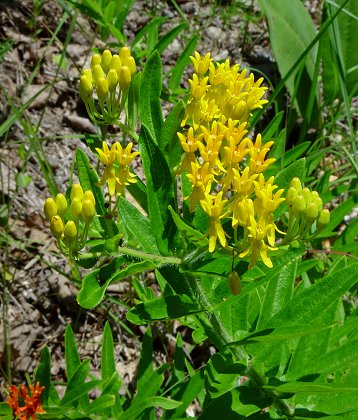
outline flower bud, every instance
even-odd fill
[[[302,191],[302,185],[300,179],[297,177],[295,177],[291,180],[290,187],[292,187],[297,190],[298,193],[301,193]]]
[[[95,206],[92,200],[88,199],[87,199],[83,201],[82,206],[82,214],[83,218],[86,223],[90,223],[92,220],[95,214]]]
[[[83,201],[87,200],[91,200],[95,206],[95,198],[93,192],[90,190],[86,190],[84,193],[82,201],[83,199]]]
[[[76,224],[72,221],[68,221],[65,226],[64,231],[64,240],[70,243],[76,240],[77,238],[77,229]]]
[[[95,66],[101,64],[101,56],[98,54],[94,54],[92,57],[90,65],[91,70],[93,71]]]
[[[60,216],[56,215],[52,217],[50,225],[50,229],[53,236],[57,239],[61,238],[62,234],[63,234],[64,228],[62,220]]]
[[[105,78],[102,78],[97,82],[96,87],[97,94],[99,99],[103,100],[106,99],[109,89],[107,81]]]
[[[320,229],[328,225],[330,221],[330,213],[328,209],[323,209],[319,214],[319,215],[317,222],[317,226],[319,230]]]
[[[109,69],[113,69],[117,71],[117,73],[118,73],[122,65],[121,61],[119,56],[115,54],[114,56],[113,54],[111,61],[109,65]]]
[[[50,222],[53,217],[53,216],[57,215],[57,206],[55,202],[52,198],[47,198],[45,201],[43,210],[46,218]]]
[[[312,224],[317,217],[318,215],[318,210],[317,205],[313,202],[312,202],[308,204],[305,210],[305,214],[306,220],[309,224]]]
[[[132,76],[135,74],[136,70],[136,64],[134,58],[132,56],[128,56],[130,57],[125,58],[123,62],[122,63],[123,65],[128,67]]]
[[[82,208],[82,202],[78,197],[74,197],[71,203],[71,213],[74,218],[77,219],[80,217]]]
[[[306,187],[304,188],[303,188],[301,193],[303,196],[305,200],[307,205],[312,202],[312,194],[310,190]]]
[[[107,73],[109,68],[110,63],[112,59],[112,55],[110,51],[108,50],[104,50],[101,57],[101,66],[103,69],[105,73]]]
[[[95,65],[92,71],[92,72],[93,81],[96,85],[100,79],[105,78],[105,74],[101,66],[97,64],[98,65]]]
[[[82,200],[83,194],[83,190],[80,184],[73,184],[71,190],[70,197],[72,201],[75,197],[76,197]]]
[[[108,85],[109,91],[113,92],[116,88],[118,81],[118,77],[117,72],[115,69],[111,69],[108,73],[106,78]]]
[[[130,49],[128,47],[124,46],[125,47],[120,48],[119,55],[122,62],[124,61],[124,59],[130,56],[131,56]]]
[[[300,213],[304,211],[306,207],[306,202],[302,194],[299,194],[295,199],[293,202],[293,209],[296,213]]]
[[[83,75],[87,76],[91,83],[93,82],[92,73],[90,69],[84,69],[81,74],[82,75]]]
[[[83,74],[80,79],[79,89],[80,97],[85,101],[91,96],[93,91],[93,87],[92,83],[87,75]]]
[[[120,87],[122,90],[126,90],[129,86],[131,82],[131,74],[129,68],[126,66],[122,66],[119,72],[118,77],[118,83]]]
[[[297,190],[294,187],[290,187],[287,192],[286,197],[286,202],[288,206],[292,206],[295,199],[297,198],[298,194]]]
[[[239,275],[235,272],[237,271],[233,271],[229,274],[228,279],[228,287],[231,293],[236,296],[237,295],[239,295],[241,291],[241,283]]]
[[[62,217],[66,211],[67,207],[67,201],[64,195],[60,193],[58,193],[55,199],[56,204],[57,206],[57,210],[58,214]]]

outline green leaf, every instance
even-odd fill
[[[265,128],[262,133],[262,139],[266,142],[270,140],[275,139],[275,143],[273,147],[276,148],[276,139],[278,132],[280,126],[283,119],[284,113],[284,111],[279,111],[281,112],[276,113],[274,117],[270,122]],[[277,155],[273,156],[273,153],[270,153],[270,157],[277,157],[275,156]],[[281,152],[277,156],[281,156]]]
[[[43,404],[48,404],[50,386],[51,382],[51,357],[49,349],[46,345],[41,352],[39,362],[37,366],[36,371],[34,383],[40,382],[40,385],[45,387],[41,395],[41,400]]]
[[[259,319],[257,323],[257,329],[262,329],[265,325],[268,319],[272,318],[277,312],[291,300],[293,293],[294,285],[296,277],[297,264],[297,260],[284,266],[276,276],[272,276],[267,285],[260,313]]]
[[[348,342],[335,349],[316,358],[303,365],[297,367],[297,369],[289,372],[286,379],[298,379],[304,376],[314,374],[324,374],[333,373],[339,369],[349,368],[350,367],[357,362],[357,357],[356,353],[358,346],[358,339],[355,339]]]
[[[358,392],[358,384],[356,383],[349,384],[349,383],[342,384],[338,383],[317,383],[301,382],[295,381],[297,382],[289,382],[282,385],[277,386],[265,385],[262,387],[265,389],[273,390],[277,392],[288,393],[339,393],[354,392]]]
[[[118,209],[121,220],[124,228],[128,233],[130,243],[134,238],[140,246],[143,251],[154,254],[160,253],[156,244],[156,240],[153,234],[153,229],[150,220],[143,215],[137,208],[126,199],[122,196],[118,202]]]
[[[12,410],[9,405],[5,402],[0,402],[0,411],[1,419],[6,420],[12,420],[13,418],[12,414]]]
[[[204,384],[203,369],[201,369],[195,373],[188,379],[179,384],[180,388],[176,388],[175,397],[176,400],[180,401],[183,404],[174,411],[166,411],[164,419],[177,419],[183,417],[185,418],[186,413],[185,412],[188,406],[197,398],[199,394],[204,388]]]
[[[90,190],[93,192],[96,203],[96,212],[97,214],[94,219],[94,223],[96,228],[103,238],[110,238],[118,233],[118,229],[114,221],[110,218],[105,217],[107,210],[105,206],[105,202],[102,190],[96,183],[98,182],[98,176],[95,170],[89,161],[87,154],[82,149],[77,149],[76,154],[76,158],[78,171],[78,175],[81,185],[85,191]]]
[[[18,172],[15,178],[16,184],[19,188],[23,188],[25,189],[32,181],[32,177],[21,172]]]
[[[159,146],[167,160],[169,165],[169,168],[173,169],[180,163],[181,157],[183,151],[179,140],[177,134],[180,128],[180,125],[184,115],[184,105],[183,101],[179,101],[172,109],[166,119],[163,126]]]
[[[343,97],[340,84],[340,77],[339,70],[341,67],[341,76],[350,98],[357,94],[358,78],[358,51],[351,48],[358,36],[357,20],[358,12],[358,3],[354,1],[348,1],[344,8],[340,13],[327,32],[321,39],[323,72],[322,76],[325,96],[328,100],[332,101],[337,98],[342,99]],[[325,1],[324,21],[329,18],[336,9],[344,3],[344,0],[338,0],[333,3]]]
[[[141,73],[137,73],[135,77],[130,86],[128,96],[128,124],[130,128],[133,132],[136,132],[139,119],[139,111],[140,93]]]
[[[332,236],[336,234],[333,231],[343,220],[346,215],[350,213],[353,208],[357,206],[358,196],[352,196],[345,200],[341,204],[334,208],[334,210],[330,212],[330,221],[326,228],[321,231],[317,238],[324,238],[328,236]]]
[[[350,266],[333,272],[329,274],[311,286],[295,296],[288,304],[271,318],[265,325],[269,326],[293,325],[301,323],[309,323],[315,320],[318,315],[350,289],[357,281],[358,277],[358,262]]]
[[[288,2],[284,2],[280,0],[259,0],[260,6],[266,15],[268,21],[270,33],[270,40],[282,78],[284,78],[294,64],[301,55],[309,46],[316,34],[315,27],[307,10],[300,0],[292,0]],[[310,88],[314,76],[314,72],[317,54],[317,47],[311,49],[303,63],[305,67],[303,73],[305,77],[301,78],[299,86],[296,86],[295,76],[302,66],[297,66],[294,74],[285,82],[292,98],[297,91],[297,97],[296,97],[301,114],[305,116],[308,103],[307,92]]]
[[[154,269],[156,266],[152,261],[141,261],[125,258],[124,256],[121,258],[117,258],[107,266],[94,270],[83,279],[82,285],[77,297],[77,301],[81,307],[88,309],[98,306],[102,300],[109,285],[113,282],[117,282],[131,275],[144,271]],[[98,284],[98,280],[104,277],[106,282],[102,285]],[[121,264],[127,264],[125,268],[120,268]]]
[[[167,47],[179,34],[179,33],[188,28],[188,25],[185,23],[181,23],[176,26],[172,28],[164,35],[161,38],[158,42],[155,47],[155,51],[156,50],[161,54]]]
[[[235,342],[229,343],[229,345],[248,345],[262,343],[262,344],[273,343],[289,340],[307,335],[314,334],[321,331],[328,329],[334,328],[337,324],[324,325],[320,325],[314,326],[308,324],[306,325],[302,325],[286,327],[268,328],[249,334],[245,337]]]
[[[166,255],[170,254],[170,250],[174,245],[175,237],[178,233],[169,211],[168,207],[171,206],[175,208],[175,193],[174,188],[175,182],[173,179],[171,172],[165,159],[159,148],[155,143],[151,135],[146,126],[142,124],[142,127],[139,140],[139,147],[147,182],[147,190],[149,217],[156,240],[158,248],[162,255]]]
[[[190,57],[193,53],[195,51],[196,45],[200,38],[200,35],[194,35],[188,42],[183,52],[178,59],[175,65],[171,71],[171,77],[169,81],[169,88],[172,92],[176,91],[179,87],[181,80],[183,74],[185,69],[190,62]]]
[[[187,238],[190,242],[199,247],[203,247],[207,248],[208,246],[208,240],[206,236],[205,236],[199,231],[191,227],[183,221],[179,215],[175,212],[171,206],[169,206],[169,209],[174,222],[181,234]]]
[[[198,303],[194,303],[187,295],[176,295],[174,296],[170,296],[158,298],[147,302],[138,304],[127,313],[127,319],[134,324],[140,325],[147,322],[179,318],[191,314],[202,312],[205,310],[200,307]]]
[[[137,45],[140,40],[154,28],[158,28],[161,25],[166,21],[166,17],[155,17],[137,33],[133,40],[131,44],[132,49]]]
[[[167,399],[163,397],[150,397],[142,400],[141,403],[131,407],[120,416],[121,420],[130,420],[135,419],[145,410],[152,407],[161,408],[165,410],[169,410],[174,409],[180,406],[182,402],[170,399]]]
[[[115,396],[113,395],[102,395],[98,397],[92,402],[91,402],[85,412],[86,415],[94,414],[98,414],[100,412],[105,409],[113,406],[115,402]]]
[[[140,392],[147,393],[146,384],[149,378],[150,378],[154,371],[153,364],[152,353],[153,355],[153,341],[151,328],[152,327],[148,326],[143,337],[142,343],[142,347],[140,357],[138,368],[137,393]],[[153,394],[157,393],[157,389],[154,390]],[[151,393],[144,395],[152,395]],[[160,383],[158,387],[159,390]]]
[[[233,360],[232,354],[228,352],[220,352],[222,353],[217,353],[210,358],[205,370],[205,377],[206,389],[210,397],[214,399],[219,397],[232,389],[237,387],[238,377],[244,374],[246,366]]]
[[[282,188],[287,189],[291,181],[294,177],[299,177],[297,178],[303,179],[305,175],[305,159],[303,158],[296,161],[290,165],[286,168],[280,171],[275,177],[275,184],[280,188]]]
[[[63,406],[79,400],[79,397],[83,395],[88,392],[87,387],[85,392],[80,392],[84,389],[85,383],[85,381],[89,373],[89,366],[90,360],[86,360],[80,364],[68,380],[68,384],[63,398],[60,403],[61,406]],[[98,383],[98,381],[91,381],[94,382]],[[89,389],[92,389],[95,385]]]
[[[116,367],[114,353],[114,345],[113,338],[110,326],[107,320],[104,329],[102,342],[101,363],[101,375],[103,380],[110,379],[115,371],[116,373]]]
[[[75,402],[85,396],[91,391],[95,388],[100,386],[102,382],[98,380],[93,380],[88,382],[82,383],[71,384],[71,389],[67,388],[64,396],[60,403],[60,407],[65,406],[73,406]],[[70,386],[70,383],[67,385]],[[75,378],[75,374],[74,376],[73,378]]]
[[[323,355],[327,352],[332,334],[338,327],[333,329],[323,330],[322,331],[312,335],[302,336],[298,341],[294,349],[286,374],[286,378],[290,378],[291,372],[301,368],[302,366]],[[341,303],[340,300],[336,300],[336,302],[331,305],[318,316],[315,321],[315,324],[322,325],[332,324],[338,321],[337,316]]]
[[[66,375],[68,382],[81,364],[80,357],[78,352],[74,334],[70,324],[67,324],[65,332],[65,351],[66,371]]]
[[[264,412],[273,402],[273,398],[268,397],[258,392],[257,388],[253,388],[246,386],[239,386],[224,394],[217,398],[208,401],[207,405],[205,405],[202,413],[197,420],[212,420],[223,419],[227,420],[248,419],[269,419],[275,417],[267,416],[266,417]]]
[[[160,102],[160,96],[162,88],[162,67],[159,53],[155,50],[149,58],[144,68],[140,88],[140,99],[139,106],[141,123],[145,125],[155,143],[158,144],[161,137],[161,132],[163,124],[163,119]]]

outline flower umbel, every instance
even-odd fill
[[[81,97],[85,104],[88,114],[92,121],[98,124],[110,124],[118,121],[126,100],[128,93],[128,89],[136,72],[136,65],[128,47],[123,47],[119,50],[119,54],[113,54],[108,50],[103,51],[102,55],[96,54],[92,56],[90,68],[82,71],[79,87],[79,92]],[[93,96],[95,90],[98,101],[97,107]]]
[[[22,384],[19,388],[14,385],[9,387],[9,395],[6,403],[10,406],[13,411],[13,415],[17,418],[21,420],[36,420],[36,414],[42,414],[46,413],[42,407],[40,398],[43,391],[45,387],[40,385],[38,381],[35,386],[31,385],[28,387]]]
[[[192,213],[198,205],[209,218],[209,251],[213,252],[217,246],[233,250],[242,258],[248,258],[250,269],[259,259],[268,267],[272,267],[271,254],[277,250],[275,236],[276,232],[285,235],[275,224],[275,212],[285,200],[283,196],[284,190],[275,185],[274,175],[266,180],[264,173],[276,160],[268,156],[274,142],[263,138],[259,132],[254,139],[248,137],[249,118],[253,109],[260,108],[268,101],[263,96],[267,88],[261,85],[264,79],[255,80],[253,74],[248,75],[246,69],[240,70],[238,65],[230,65],[229,60],[222,63],[215,63],[208,52],[204,57],[196,51],[191,59],[195,71],[189,83],[190,91],[184,117],[181,126],[189,126],[187,130],[177,133],[184,153],[177,174],[187,177],[192,187],[191,192],[185,199],[190,199],[189,209]],[[294,179],[286,197],[290,212],[288,231],[283,243],[293,239],[304,239],[313,225],[317,225],[317,230],[322,229],[329,218],[329,213],[322,209],[322,201],[316,191],[312,192],[302,187],[298,179]],[[233,240],[228,242],[229,238],[220,222],[224,217],[231,218],[231,226],[234,231]]]

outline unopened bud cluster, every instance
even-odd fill
[[[50,223],[50,229],[52,234],[56,239],[60,249],[66,254],[70,254],[75,253],[82,249],[87,238],[88,229],[95,215],[95,199],[91,189],[84,192],[80,184],[74,184],[71,189],[70,198],[70,203],[68,203],[64,195],[60,193],[54,198],[46,198],[44,205],[44,213],[46,218]]]
[[[286,203],[290,210],[289,229],[287,233],[287,237],[289,240],[304,239],[315,225],[316,233],[323,229],[330,222],[330,214],[328,210],[323,208],[323,202],[317,191],[310,191],[307,187],[303,187],[299,178],[296,177],[292,179],[286,195]]]
[[[90,68],[83,70],[80,80],[79,91],[80,95],[86,106],[87,111],[91,119],[98,124],[109,124],[118,121],[119,117],[124,106],[130,84],[136,72],[136,64],[128,47],[123,47],[119,50],[119,54],[112,54],[109,50],[105,50],[102,54],[94,54],[91,59]],[[99,107],[96,107],[93,96],[94,90],[97,95]]]

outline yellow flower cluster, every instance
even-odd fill
[[[103,141],[103,149],[96,148],[100,161],[105,167],[103,174],[98,183],[99,186],[103,186],[107,182],[110,197],[116,193],[119,197],[122,194],[126,185],[137,182],[136,177],[129,169],[129,166],[137,155],[139,155],[139,152],[132,152],[133,143],[131,142],[123,149],[120,143],[116,142],[109,148],[105,141]]]
[[[248,77],[245,70],[239,71],[239,65],[230,66],[228,59],[223,63],[214,63],[209,53],[203,57],[197,52],[191,58],[195,72],[190,82],[190,96],[181,126],[190,125],[185,133],[177,133],[185,155],[177,173],[185,172],[192,186],[189,205],[191,212],[199,204],[209,217],[209,251],[214,252],[218,240],[223,247],[228,247],[226,234],[222,226],[222,219],[231,218],[232,227],[235,231],[235,248],[241,257],[250,256],[250,268],[260,259],[269,267],[273,267],[267,250],[275,250],[275,226],[273,213],[284,200],[282,196],[283,190],[278,190],[273,177],[266,180],[262,172],[276,160],[267,157],[273,142],[263,143],[259,133],[254,141],[247,137],[247,122],[252,110],[260,107],[268,101],[263,98],[266,88],[261,86],[262,78],[256,81],[251,73]],[[237,231],[240,226],[243,233],[242,238],[237,239]]]
[[[124,106],[130,84],[136,72],[136,63],[130,52],[129,47],[122,47],[119,52],[119,55],[113,54],[108,50],[103,51],[102,55],[98,54],[93,54],[90,65],[90,69],[84,69],[81,74],[79,89],[80,95],[86,106],[87,111],[91,119],[98,124],[109,124],[118,121],[121,112]],[[94,87],[98,98],[99,110],[96,108],[93,97]]]
[[[71,189],[70,197],[71,201],[69,206],[64,194],[58,193],[55,199],[47,198],[44,204],[44,213],[46,218],[50,223],[50,228],[51,232],[56,239],[59,246],[65,255],[71,252],[76,252],[83,248],[87,235],[89,226],[92,221],[95,214],[95,199],[91,189],[84,192],[80,184],[74,184]],[[80,221],[84,221],[84,228],[82,234],[80,234]]]

